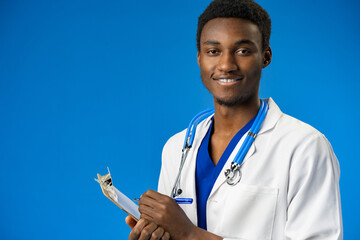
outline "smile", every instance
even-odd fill
[[[227,83],[234,82],[240,79],[218,79],[219,82]]]
[[[233,78],[235,77],[229,78],[224,77],[222,78],[214,78],[214,79],[219,85],[226,86],[231,86],[237,84],[237,82],[241,81],[244,78],[240,77],[237,77]]]

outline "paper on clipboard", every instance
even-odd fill
[[[102,190],[105,196],[107,197],[119,207],[137,221],[140,219],[140,213],[138,210],[138,205],[135,203],[125,195],[113,186],[112,180],[109,169],[108,167],[108,174],[102,176],[99,174],[97,174],[98,179],[94,179],[99,183]]]

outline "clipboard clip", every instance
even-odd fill
[[[98,179],[94,178],[94,180],[98,182],[103,190],[105,195],[106,195],[105,192],[106,191],[113,201],[114,200],[116,203],[118,200],[118,198],[113,185],[111,176],[110,172],[109,167],[107,167],[108,171],[108,173],[102,176],[98,174]]]

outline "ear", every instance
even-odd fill
[[[201,53],[197,52],[197,62],[200,67],[200,54]]]
[[[270,46],[264,51],[263,56],[263,64],[262,68],[264,68],[268,66],[271,62],[272,58],[272,51],[270,47]]]

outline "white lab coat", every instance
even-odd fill
[[[282,113],[272,98],[264,100],[269,103],[269,111],[254,142],[248,152],[241,167],[242,177],[240,182],[236,186],[231,186],[226,183],[224,172],[229,166],[245,138],[246,134],[241,139],[230,156],[215,183],[207,201],[207,230],[226,239],[266,240],[271,239],[275,240],[286,239],[317,239],[328,240],[342,239],[342,221],[339,188],[339,168],[338,161],[329,142],[322,134],[312,127],[294,118]],[[195,171],[197,151],[210,125],[211,116],[198,126],[195,139],[183,169],[180,186],[183,191],[180,197],[194,198],[194,203],[190,205],[181,205],[190,220],[197,226],[196,194],[195,185]],[[185,134],[185,130],[170,138],[163,149],[162,164],[158,189],[161,193],[170,195],[179,167],[181,152]]]

